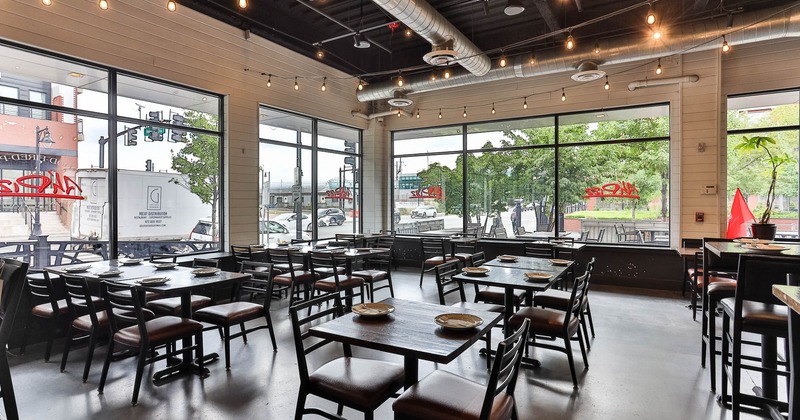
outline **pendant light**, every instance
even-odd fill
[[[177,7],[175,1],[173,0],[169,0],[167,3],[167,10],[171,12],[175,12]]]
[[[239,0],[238,3],[239,8],[244,9],[247,7],[247,0]]]
[[[564,88],[562,88],[562,92],[561,101],[564,102],[566,101],[566,97]]]
[[[723,34],[723,38],[722,51],[725,53],[729,52],[731,49],[730,45],[728,44],[725,36]]]
[[[608,76],[605,76],[605,83],[604,88],[605,90],[609,90],[610,88],[609,82],[608,80]]]
[[[268,80],[266,84],[266,85],[269,89],[271,86],[271,76],[273,75],[269,74],[268,76]]]
[[[297,82],[298,79],[296,75],[294,85],[294,89],[295,91],[299,91],[300,87],[299,89],[298,80]]]
[[[655,71],[656,75],[661,75],[663,71],[660,61],[660,59],[658,59],[658,63],[657,67]]]
[[[327,89],[326,85],[326,81],[327,77],[323,77],[323,81],[321,86],[320,88],[322,92],[325,92]]]
[[[99,8],[102,10],[106,10],[109,8],[109,4],[107,0],[100,0],[98,4]]]

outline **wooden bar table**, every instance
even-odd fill
[[[452,361],[484,335],[502,319],[502,314],[492,312],[471,310],[429,303],[390,298],[381,302],[394,306],[394,312],[385,316],[376,318],[360,316],[353,312],[313,327],[308,331],[311,335],[362,347],[404,356],[405,378],[406,389],[418,381],[419,359],[445,364]],[[465,313],[480,317],[484,322],[477,327],[462,331],[451,331],[438,326],[434,321],[434,317],[446,313]]]
[[[798,383],[800,380],[800,373],[796,370],[800,368],[800,343],[796,342],[800,339],[800,287],[796,286],[782,285],[772,285],[772,291],[774,296],[784,303],[790,308],[789,323],[789,336],[788,334],[790,357],[789,355],[790,369],[789,410],[789,419],[795,419],[800,418],[800,387]]]

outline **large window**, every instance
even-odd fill
[[[669,118],[667,104],[641,107],[570,114],[398,132],[393,133],[395,170],[394,177],[395,227],[399,232],[418,233],[437,227],[406,215],[421,204],[434,207],[441,226],[497,238],[535,239],[558,235],[572,237],[579,241],[664,246],[669,245]],[[425,194],[426,202],[414,202],[413,197]]]
[[[108,69],[0,45],[0,70],[4,84],[0,92],[0,107],[3,111],[0,135],[0,177],[8,188],[0,189],[0,218],[14,221],[14,229],[4,232],[4,242],[14,243],[0,250],[31,259],[34,246],[50,245],[49,260],[34,260],[35,267],[117,256],[146,257],[153,253],[176,253],[219,248],[221,170],[219,164],[222,135],[219,122],[221,100],[218,96],[124,74]],[[109,95],[109,80],[116,80],[116,96]],[[113,100],[117,113],[108,113]]]
[[[798,211],[798,161],[800,130],[800,90],[785,91],[737,96],[728,98],[727,125],[728,129],[727,152],[727,194],[729,211],[737,188],[741,191],[757,221],[762,215],[766,207],[766,197],[771,179],[772,166],[768,163],[768,156],[763,150],[751,151],[736,147],[744,142],[744,137],[769,137],[775,141],[768,145],[773,156],[787,160],[779,166],[775,192],[775,197],[770,222],[776,224],[778,237],[793,238],[798,237],[799,216]]]
[[[342,126],[262,106],[260,110],[259,134],[260,140],[260,166],[262,175],[260,209],[261,224],[260,241],[265,244],[293,240],[304,240],[333,238],[337,234],[360,233],[360,130]]]

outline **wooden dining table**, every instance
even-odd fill
[[[348,344],[403,356],[404,360],[406,389],[419,381],[419,360],[425,360],[437,363],[449,363],[483,336],[502,319],[502,314],[491,312],[466,309],[429,303],[390,298],[380,302],[394,306],[394,312],[382,317],[365,317],[352,312],[310,328],[311,335]],[[446,313],[465,313],[480,317],[484,321],[481,325],[465,330],[448,330],[435,324],[434,317]]]

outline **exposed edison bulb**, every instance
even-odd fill
[[[238,2],[238,6],[243,9],[247,7],[247,0],[239,0]]]
[[[364,87],[364,84],[363,80],[359,80],[358,88],[356,88],[360,91],[363,91]]]
[[[657,75],[661,75],[663,72],[663,71],[662,67],[660,63],[660,59],[659,59],[657,67],[655,71],[655,72]]]
[[[467,116],[467,112],[466,107],[464,107],[463,116],[465,119]]]
[[[566,97],[564,89],[562,87],[562,93],[561,100],[562,102],[566,101]]]
[[[321,87],[321,91],[324,92],[327,90],[326,83],[326,77],[324,77],[323,80]]]
[[[500,59],[499,63],[500,67],[505,67],[507,63],[507,59],[505,55],[503,54]]]
[[[299,87],[298,80],[297,82],[297,77],[295,77],[294,90],[299,91],[300,88]]]
[[[528,98],[524,98],[523,107],[523,109],[527,109],[528,108],[527,99]]]
[[[50,6],[52,3],[52,1],[50,0],[42,0],[43,5],[48,6]]]
[[[411,37],[413,35],[413,31],[409,28],[406,28],[404,32],[404,33],[406,37]]]
[[[397,117],[401,117],[402,115],[401,109],[398,109],[397,112]]]
[[[437,78],[436,73],[434,70],[431,74],[430,79],[431,81],[435,81]]]
[[[323,59],[324,57],[324,52],[322,48],[318,48],[317,52],[316,53],[316,57],[319,59]]]
[[[176,11],[176,4],[174,0],[169,0],[167,3],[167,7],[168,11],[172,12]]]
[[[268,75],[268,80],[266,85],[268,88],[271,87],[271,74]]]
[[[405,82],[402,76],[399,76],[397,80],[397,86],[399,87],[403,87]]]
[[[416,112],[415,118],[416,117],[418,120],[420,117],[420,113],[418,109]]]
[[[98,4],[100,9],[103,10],[107,10],[109,6],[108,1],[106,0],[100,0]]]
[[[595,54],[600,54],[601,50],[599,44],[600,43],[595,43],[594,50],[593,50]]]
[[[648,25],[652,25],[655,24],[656,20],[656,16],[651,7],[646,16],[646,22]]]
[[[610,88],[609,82],[608,80],[608,76],[606,76],[606,78],[604,88],[605,90],[609,90]]]
[[[653,38],[657,40],[661,38],[662,34],[659,30],[657,30],[653,32]]]
[[[496,109],[495,111],[494,103],[492,103],[492,105],[491,114],[494,115],[496,114]]]
[[[566,46],[567,50],[573,50],[575,47],[575,42],[573,37],[571,36],[573,35],[569,35],[566,42]]]
[[[449,79],[451,75],[449,68],[446,68],[444,72],[444,77],[445,79]]]
[[[532,65],[536,64],[536,57],[534,53],[532,53],[530,58],[529,63]]]
[[[723,37],[722,51],[725,53],[729,52],[731,49],[731,48],[724,36]]]
[[[442,113],[440,108],[438,115],[438,119],[442,119],[443,118]]]

